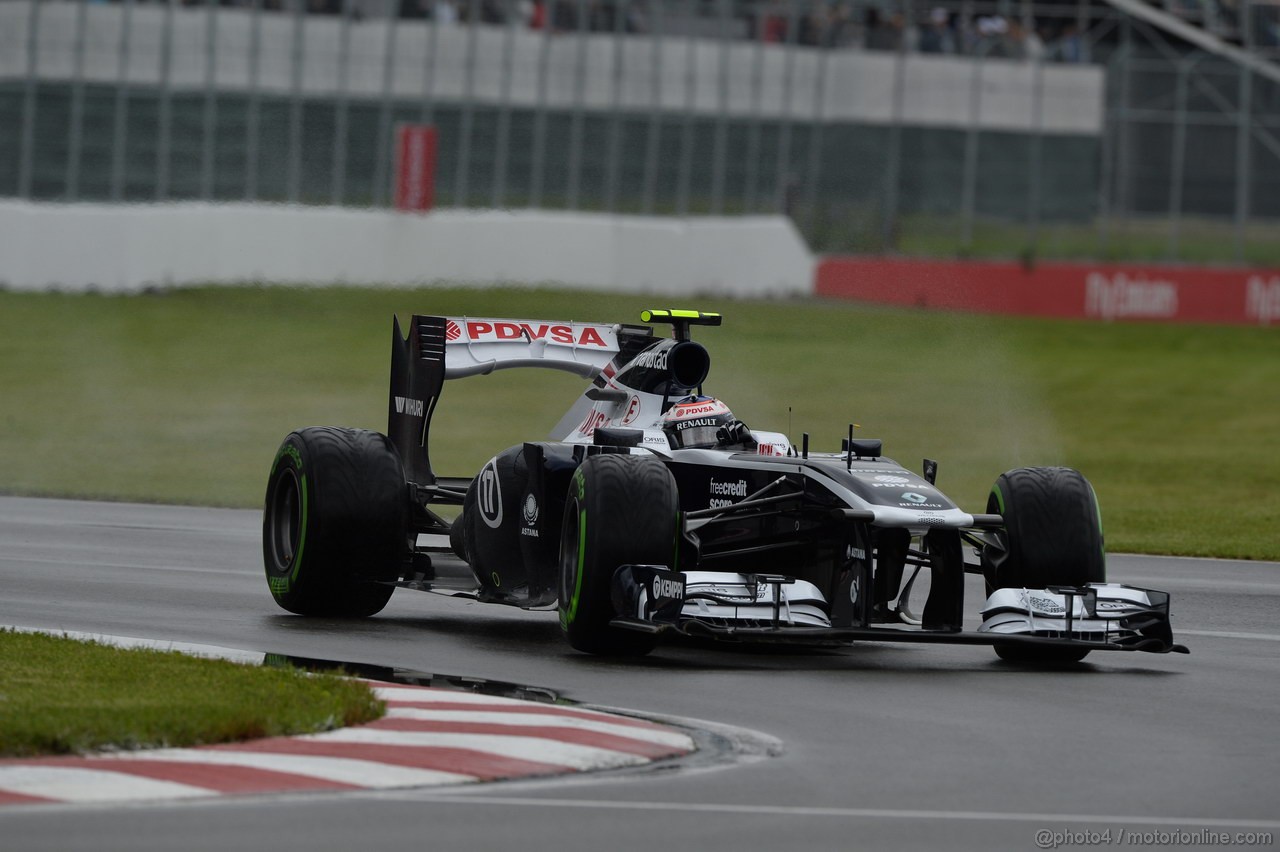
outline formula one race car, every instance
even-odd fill
[[[920,476],[882,455],[882,441],[845,437],[839,453],[810,451],[808,434],[797,448],[785,434],[750,429],[721,401],[702,393],[711,360],[705,347],[689,339],[692,326],[720,326],[719,314],[650,309],[642,321],[672,326],[672,338],[656,335],[652,326],[413,316],[406,338],[394,320],[388,433],[314,426],[287,435],[271,467],[264,516],[264,560],[269,589],[281,608],[304,615],[369,616],[381,610],[397,586],[532,609],[557,607],[563,632],[574,649],[597,654],[644,654],[669,632],[731,641],[824,644],[869,640],[987,644],[1006,660],[1074,662],[1094,650],[1187,651],[1172,641],[1168,594],[1107,582],[1097,496],[1081,473],[1061,467],[1015,469],[998,476],[983,514],[964,512],[935,486],[937,463],[926,459]],[[472,479],[436,475],[427,452],[431,420],[446,381],[517,367],[545,367],[576,373],[592,382],[553,432],[556,440],[524,443],[496,454]],[[964,573],[982,573],[988,594],[978,631],[962,631]],[[912,587],[923,568],[930,586],[919,617],[911,611]],[[461,508],[452,523],[435,511],[450,504]]]

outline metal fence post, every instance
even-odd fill
[[[386,206],[389,168],[394,155],[391,148],[392,98],[394,79],[397,33],[397,8],[393,2],[386,6],[387,19],[384,43],[384,58],[378,121],[375,143],[372,178],[372,204],[377,207]]]
[[[305,46],[304,42],[305,0],[294,0],[293,25],[291,52],[291,97],[289,119],[287,179],[287,200],[293,204],[299,203],[301,192],[301,161],[303,104],[302,93],[302,83]]]
[[[354,0],[341,0],[341,5],[337,68],[337,76],[334,95],[334,133],[331,172],[331,205],[341,206],[345,198],[345,187],[348,155],[350,99],[349,87],[351,58],[350,43]]]
[[[341,206],[345,195],[345,186],[348,138],[349,98],[348,90],[350,62],[350,47],[353,0],[341,0],[335,92],[333,93],[334,131],[331,156],[330,203],[334,206]]]
[[[717,4],[719,49],[717,114],[714,127],[710,213],[719,216],[723,211],[723,202],[727,154],[727,115],[729,106],[730,33],[729,0],[720,0]]]
[[[696,104],[697,76],[696,69],[696,51],[697,43],[693,26],[689,25],[686,41],[685,96],[683,122],[681,133],[681,149],[677,185],[676,214],[683,217],[689,213],[694,141],[694,123]],[[686,16],[687,25],[689,11]]]
[[[644,214],[653,214],[655,205],[662,113],[661,88],[662,82],[662,32],[665,21],[663,0],[659,0],[654,4],[655,14],[651,28],[651,98],[649,119],[647,131],[643,193],[641,209]]]
[[[614,37],[612,43],[613,54],[612,73],[612,90],[609,139],[606,170],[605,211],[612,213],[616,210],[621,150],[621,94],[624,69],[623,62],[624,40],[625,34],[626,0],[617,0],[614,16]]]
[[[203,104],[200,197],[206,201],[212,200],[214,192],[217,115],[217,90],[216,85],[218,0],[205,0],[206,51],[204,104]]]
[[[531,165],[529,207],[534,209],[542,207],[546,163],[547,101],[552,21],[549,7],[542,23],[542,33],[539,55],[536,101],[531,156]]]
[[[904,113],[906,61],[905,43],[899,42],[895,55],[892,106],[884,189],[885,197],[881,239],[882,250],[887,251],[895,247],[897,239],[900,198],[901,146],[903,111]]]
[[[111,174],[111,200],[118,203],[123,200],[125,188],[126,152],[128,124],[127,119],[129,98],[128,67],[131,46],[130,41],[133,8],[135,0],[122,0],[121,33],[118,48],[117,82],[113,118],[112,165]]]
[[[1252,167],[1251,158],[1253,74],[1251,68],[1241,64],[1238,68],[1239,81],[1235,195],[1234,234],[1234,255],[1237,263],[1243,263],[1245,258],[1246,232],[1250,208],[1250,183]]]
[[[1117,72],[1118,56],[1112,55],[1108,60],[1104,96],[1105,104],[1104,109],[1105,121],[1100,140],[1100,175],[1098,185],[1098,205],[1097,224],[1099,249],[1104,253],[1109,245],[1114,192],[1113,187],[1115,168],[1118,108],[1113,102],[1118,98],[1111,83]]]
[[[1168,259],[1176,260],[1179,252],[1180,226],[1182,207],[1183,185],[1185,178],[1185,155],[1187,122],[1188,78],[1196,58],[1190,58],[1176,63],[1175,125],[1172,143],[1170,185]]]
[[[154,196],[157,201],[167,200],[169,193],[171,162],[172,118],[172,77],[174,6],[178,0],[164,0],[164,11],[160,60],[160,88],[158,109],[155,190]]]
[[[988,48],[983,44],[972,61],[970,84],[969,123],[966,131],[964,153],[964,169],[962,179],[961,213],[962,221],[962,244],[969,253],[973,250],[976,208],[977,180],[983,94],[983,72]]]
[[[755,39],[754,56],[751,75],[751,93],[752,115],[748,131],[743,192],[744,211],[753,212],[758,208],[759,160],[761,155],[763,127],[763,88],[764,42],[763,26],[757,16],[756,23],[756,31],[749,35]],[[761,7],[757,3],[756,10]]]
[[[512,105],[511,91],[513,75],[513,59],[516,9],[514,4],[508,1],[504,3],[505,25],[500,98],[498,120],[496,132],[494,172],[491,200],[491,206],[496,209],[505,207],[509,156],[510,132]]]
[[[68,127],[68,153],[66,162],[65,185],[64,195],[68,201],[78,200],[81,151],[83,135],[85,32],[87,21],[88,0],[80,0],[77,4],[74,43],[74,62],[72,82],[70,112]]]
[[[30,0],[30,6],[27,35],[27,65],[23,99],[22,120],[18,180],[18,196],[29,200],[32,195],[34,164],[34,143],[37,102],[40,0]]]
[[[453,207],[466,207],[468,203],[471,140],[474,122],[474,100],[480,4],[479,0],[469,0],[467,22],[467,44],[465,62],[464,87],[461,111],[454,189]]]
[[[1032,61],[1033,100],[1032,115],[1032,133],[1030,141],[1028,187],[1028,202],[1027,218],[1028,222],[1027,251],[1033,256],[1038,253],[1042,190],[1043,111],[1044,107],[1044,70],[1043,57],[1035,57]]]
[[[438,16],[432,14],[427,34],[427,43],[423,69],[423,96],[420,104],[419,115],[419,123],[426,124],[432,124],[434,117],[435,69],[439,38],[439,21]]]
[[[782,99],[780,104],[779,133],[776,164],[775,185],[775,194],[777,209],[785,215],[790,215],[790,186],[791,182],[790,167],[790,150],[792,130],[792,112],[790,103],[793,83],[798,21],[796,11],[797,0],[788,0],[784,62],[782,88]]]
[[[1086,35],[1089,29],[1092,0],[1077,0],[1076,17],[1076,29],[1079,40],[1080,52],[1079,62],[1088,63],[1092,62],[1091,49],[1091,44]]]
[[[574,99],[571,121],[568,158],[568,178],[566,207],[571,210],[579,209],[579,198],[581,177],[584,124],[586,62],[587,50],[588,10],[586,0],[576,0],[576,23],[577,27],[576,46],[577,51],[575,72]]]
[[[818,189],[820,182],[822,159],[821,155],[825,122],[826,81],[828,72],[828,58],[834,47],[822,47],[818,56],[817,77],[815,82],[814,105],[811,125],[806,183],[806,221],[808,234],[812,240],[819,222],[818,207]]]
[[[1127,17],[1121,21],[1122,43],[1120,50],[1122,66],[1120,84],[1120,102],[1117,108],[1117,150],[1113,153],[1115,174],[1115,195],[1112,209],[1126,222],[1131,211],[1132,191],[1131,108],[1132,102],[1133,48],[1132,27]]]
[[[260,126],[260,60],[262,0],[251,0],[251,9],[248,65],[248,90],[246,108],[245,141],[245,175],[244,196],[247,201],[256,201],[258,190],[258,161]]]

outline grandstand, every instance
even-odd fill
[[[1252,0],[1132,0],[1039,2],[930,0],[917,4],[790,0],[200,0],[192,2],[0,0],[0,196],[45,201],[252,201],[369,207],[390,205],[395,126],[402,123],[433,124],[439,133],[435,202],[442,207],[597,211],[677,216],[783,212],[793,218],[815,250],[948,256],[1108,257],[1275,262],[1280,185],[1280,5]]]

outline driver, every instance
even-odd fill
[[[662,427],[673,449],[704,448],[755,449],[758,443],[746,425],[735,418],[729,407],[719,400],[708,396],[689,396],[676,401],[664,414]]]

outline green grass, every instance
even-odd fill
[[[299,426],[329,424],[385,429],[391,315],[412,312],[635,322],[640,308],[673,305],[723,311],[725,326],[695,332],[713,354],[707,390],[723,398],[752,426],[812,435],[814,449],[836,449],[849,421],[861,423],[860,436],[883,438],[887,454],[916,469],[924,455],[941,461],[939,484],[965,508],[980,511],[997,473],[1022,464],[1065,464],[1082,469],[1099,491],[1110,550],[1280,559],[1280,451],[1280,333],[1260,328],[1028,320],[881,308],[822,301],[754,302],[699,298],[661,299],[546,290],[209,288],[124,296],[0,293],[0,492],[240,506],[260,506],[267,469],[284,434]],[[447,384],[433,427],[432,460],[441,474],[471,475],[493,452],[520,441],[543,437],[586,384],[571,375],[544,371],[511,371]]]
[[[308,675],[294,669],[256,667],[156,650],[126,650],[54,636],[0,631],[0,756],[83,753],[118,748],[175,747],[238,741],[252,738],[315,732],[371,721],[384,715],[384,704],[361,682],[328,675]]]

